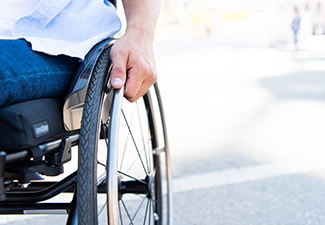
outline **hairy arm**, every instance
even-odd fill
[[[113,66],[111,74],[111,83],[114,88],[118,89],[125,85],[125,90],[124,95],[129,101],[133,102],[146,93],[149,88],[157,79],[157,75],[155,61],[152,47],[155,28],[160,9],[160,0],[123,0],[123,2],[127,24],[126,33],[113,45],[111,52],[111,59],[113,63]]]

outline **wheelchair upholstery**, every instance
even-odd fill
[[[37,99],[19,103],[8,106],[0,109],[0,137],[1,135],[0,144],[0,149],[5,150],[8,152],[15,151],[36,146],[44,142],[67,135],[68,133],[64,128],[62,122],[62,117],[63,99],[49,98],[44,98],[42,99]]]

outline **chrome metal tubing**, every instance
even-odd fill
[[[38,202],[47,200],[71,188],[76,185],[77,177],[77,172],[75,172],[70,175],[61,181],[56,183],[53,185],[43,190],[39,191],[33,191],[9,192],[5,193],[6,197],[4,201],[0,202],[0,206],[3,203],[25,203]]]
[[[22,150],[22,151],[6,155],[6,165],[14,163],[23,161],[29,159],[30,155],[29,151],[27,150]],[[43,155],[53,152],[62,146],[62,139],[58,140],[43,144],[38,146],[42,151],[43,153]],[[71,139],[72,144],[75,145],[78,143],[79,138],[79,134],[75,134],[75,135],[70,136],[67,138]]]

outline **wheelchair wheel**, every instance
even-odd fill
[[[110,50],[106,49],[102,54],[98,61],[90,82],[85,103],[80,133],[79,148],[77,192],[78,224],[107,224],[111,225],[124,224],[143,224],[168,225],[172,224],[171,207],[171,191],[168,148],[168,143],[165,131],[164,118],[157,85],[135,103],[122,102],[123,94],[123,89],[115,92],[111,87],[107,73],[109,65],[107,60]]]

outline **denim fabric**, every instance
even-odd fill
[[[65,97],[70,81],[78,67],[80,59],[62,55],[56,56],[52,56],[42,53],[32,51],[29,43],[24,40],[20,39],[18,40],[0,40],[0,93],[0,107],[2,107],[15,103],[43,97]]]

